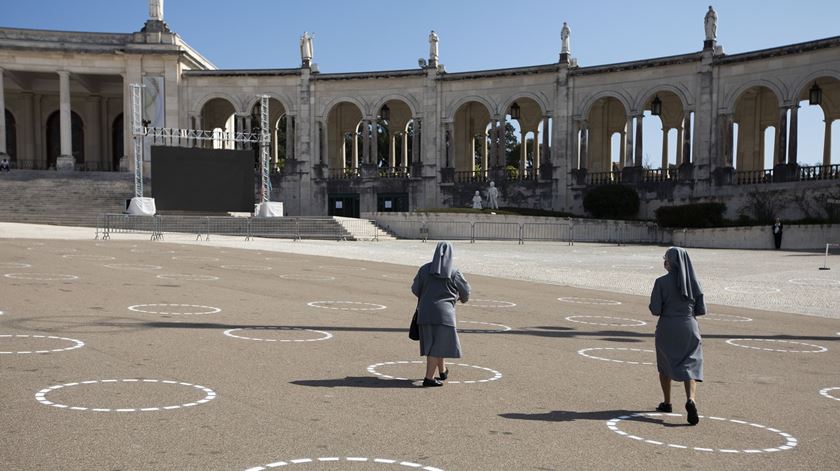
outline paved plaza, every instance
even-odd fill
[[[473,300],[457,309],[464,357],[454,363],[447,386],[431,390],[416,387],[424,372],[417,345],[405,335],[415,301],[408,288],[418,265],[428,260],[435,245],[418,241],[359,242],[251,240],[216,237],[201,242],[189,235],[166,235],[164,242],[148,242],[147,236],[118,235],[107,241],[93,240],[93,229],[0,224],[0,469],[218,469],[403,470],[592,469],[835,469],[840,459],[837,438],[840,409],[840,319],[840,257],[828,259],[831,271],[820,271],[821,253],[689,249],[707,296],[710,314],[699,320],[704,340],[706,382],[698,386],[699,426],[686,426],[680,388],[675,385],[674,416],[652,411],[661,399],[656,375],[653,334],[655,321],[646,308],[652,282],[660,273],[664,247],[502,242],[455,242],[457,262],[473,286]]]

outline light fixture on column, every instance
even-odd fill
[[[821,88],[817,85],[816,80],[813,85],[809,91],[809,105],[821,105],[822,92]]]
[[[510,106],[510,115],[512,119],[517,119],[517,120],[521,118],[521,110],[519,105],[515,102]]]
[[[655,116],[657,116],[661,115],[662,107],[662,102],[659,98],[657,94],[655,96],[651,103],[651,114]]]
[[[389,120],[390,118],[390,110],[387,104],[384,104],[381,109],[380,111],[380,115],[381,119],[385,120]]]

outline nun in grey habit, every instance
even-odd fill
[[[649,307],[651,313],[659,318],[656,326],[655,337],[657,364],[664,401],[655,409],[665,412],[671,412],[671,380],[684,382],[687,399],[686,407],[688,422],[695,426],[699,420],[695,402],[696,390],[696,382],[703,382],[703,357],[701,336],[696,316],[706,314],[706,308],[702,290],[698,281],[688,254],[683,248],[671,247],[666,252],[664,257],[664,266],[668,273],[655,280]]]
[[[459,301],[465,303],[469,300],[470,285],[453,263],[453,246],[448,242],[439,242],[436,247],[432,261],[420,267],[413,281],[412,290],[413,294],[418,297],[418,322],[420,337],[420,354],[427,357],[426,372],[423,383],[424,387],[442,386],[449,373],[443,358],[461,358],[461,350],[456,328],[455,303]],[[437,368],[439,375],[436,379],[434,374]]]

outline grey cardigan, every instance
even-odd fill
[[[654,316],[668,317],[684,317],[697,316],[706,314],[706,307],[703,294],[697,295],[694,301],[684,298],[678,288],[676,278],[671,272],[656,279],[652,292],[649,308],[651,312]]]
[[[459,299],[463,304],[469,300],[470,292],[470,285],[456,268],[450,278],[440,278],[429,273],[430,264],[428,263],[420,267],[412,284],[412,293],[418,297],[418,324],[438,324],[456,327],[455,304]]]

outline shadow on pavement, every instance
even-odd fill
[[[301,380],[291,381],[290,384],[314,387],[344,387],[367,388],[417,388],[412,380],[384,380],[369,376],[356,377],[348,376],[348,377],[336,379],[312,380]]]
[[[584,420],[607,421],[618,417],[630,415],[639,412],[624,410],[608,410],[604,411],[591,411],[587,412],[569,411],[553,411],[545,413],[537,413],[533,414],[521,413],[509,413],[499,414],[500,417],[509,419],[526,420],[546,421],[551,422],[570,422],[578,420]],[[660,417],[638,416],[623,420],[629,421],[649,423],[666,427],[690,427],[691,425],[687,423],[680,423],[666,422]]]

